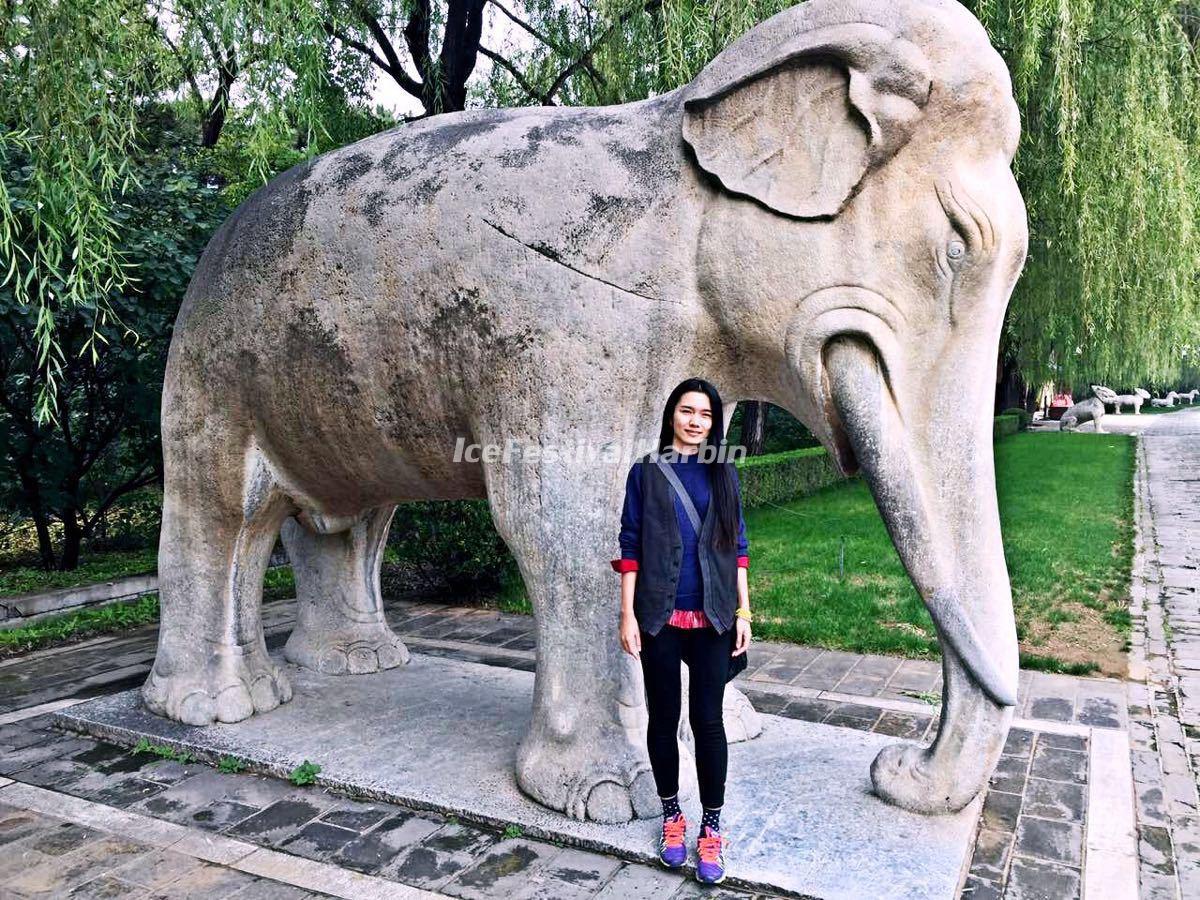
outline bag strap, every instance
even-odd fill
[[[701,531],[701,520],[690,496],[669,464],[659,456],[655,461],[672,487],[682,504],[695,533],[699,536]]]

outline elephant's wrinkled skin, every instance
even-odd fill
[[[285,649],[290,660],[332,672],[362,672],[406,662],[408,652],[381,619],[378,588],[380,552],[393,506],[410,499],[488,497],[496,525],[517,559],[537,617],[537,667],[531,728],[518,750],[517,780],[532,797],[574,816],[614,821],[657,811],[642,735],[640,674],[617,640],[619,606],[610,568],[629,458],[600,463],[557,459],[454,463],[454,442],[629,443],[652,448],[664,396],[684,376],[710,378],[729,398],[766,398],[804,420],[849,472],[861,469],[943,642],[945,695],[940,729],[933,747],[889,746],[871,769],[878,794],[907,808],[931,812],[962,808],[987,781],[1005,739],[1017,686],[1017,645],[994,490],[990,408],[1002,315],[1027,251],[1024,206],[1009,168],[1020,130],[1007,72],[975,18],[950,0],[815,0],[774,17],[737,40],[686,87],[644,102],[608,108],[477,111],[437,117],[371,137],[288,171],[249,199],[216,234],[199,264],[176,325],[164,387],[165,498],[160,563],[163,616],[158,658],[143,693],[150,709],[187,722],[235,721],[289,699],[290,687],[266,655],[259,618],[260,582],[279,528],[297,564],[301,623]]]

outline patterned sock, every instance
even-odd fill
[[[704,806],[701,823],[702,834],[703,832],[703,826],[708,826],[714,830],[720,831],[720,815],[721,807],[711,809]]]
[[[660,797],[662,803],[664,818],[671,818],[681,813],[681,809],[678,800],[678,794],[668,798]]]

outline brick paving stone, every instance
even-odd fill
[[[785,717],[807,721],[822,722],[837,706],[837,702],[810,698],[797,697],[792,699],[779,709],[775,710],[775,714]],[[754,706],[758,709],[758,701],[756,700]],[[769,700],[764,706],[770,706]]]
[[[540,900],[583,900],[594,897],[602,886],[607,883],[622,865],[621,860],[600,854],[573,848],[565,848],[558,853],[538,872],[536,886],[531,890],[523,890],[520,896]]]
[[[595,896],[595,900],[653,900],[673,896],[673,892],[679,889],[687,876],[660,868],[655,868],[629,863],[625,863]]]
[[[368,832],[359,835],[339,849],[336,855],[336,862],[359,871],[370,874],[378,873],[408,849],[446,826],[445,820],[431,815],[426,816],[407,811],[397,810]]]
[[[224,832],[232,837],[258,842],[277,845],[295,833],[321,813],[321,809],[314,804],[301,800],[284,799],[274,803],[228,829]]]
[[[138,885],[124,881],[114,876],[106,874],[74,888],[66,896],[72,900],[105,900],[105,898],[138,897],[144,896],[145,889]]]
[[[1018,858],[1013,861],[1005,896],[1006,900],[1078,900],[1081,888],[1079,870],[1061,864]]]
[[[884,734],[902,738],[919,739],[929,727],[933,717],[888,711],[884,711],[874,729],[876,733]]]
[[[388,804],[370,803],[351,800],[345,800],[320,816],[322,821],[358,832],[363,832],[380,823],[391,814],[399,809]]]
[[[214,865],[202,865],[186,877],[170,884],[164,888],[150,893],[147,900],[228,900],[241,890],[257,883],[258,879],[243,872]]]
[[[425,889],[440,891],[444,885],[473,863],[500,840],[498,835],[460,823],[453,822],[446,824],[379,870],[382,876]]]
[[[1139,827],[1139,857],[1144,867],[1163,875],[1173,875],[1175,871],[1175,862],[1170,830],[1164,827],[1144,825]]]
[[[184,825],[210,831],[223,831],[261,811],[258,807],[223,799],[218,800],[198,809],[189,809],[188,814],[172,820]]]
[[[45,860],[11,875],[6,880],[6,886],[20,895],[45,893],[62,894],[103,874],[108,870],[120,866],[123,861],[145,852],[146,848],[142,845],[116,837],[102,836],[90,840],[67,853]]]
[[[316,894],[291,885],[259,878],[246,885],[228,896],[227,900],[313,900],[313,898],[324,897],[329,895]]]
[[[782,711],[792,703],[803,703],[810,702],[802,698],[789,701],[788,697],[747,688],[744,693],[747,698],[758,712],[783,715]],[[832,708],[834,704],[815,701],[822,704],[820,717],[824,718]],[[820,719],[813,719],[813,721],[820,721]],[[794,716],[798,718],[803,716]]]
[[[978,878],[995,882],[1002,882],[1011,851],[1013,847],[1014,836],[1012,832],[994,830],[985,828],[979,832],[970,864],[970,874]]]
[[[204,863],[196,858],[164,849],[159,849],[146,853],[110,870],[108,874],[127,882],[148,889],[157,889],[200,868]]]
[[[1002,755],[995,768],[989,784],[1000,791],[1018,794],[1024,793],[1029,760],[1022,757]]]
[[[1082,863],[1082,827],[1076,823],[1040,819],[1022,815],[1017,825],[1015,851],[1018,856],[1028,856],[1078,866]]]
[[[1024,729],[1010,728],[1002,752],[1003,754],[1022,757],[1029,757],[1031,753],[1033,733]]]
[[[1039,742],[1034,749],[1030,774],[1035,777],[1051,780],[1081,783],[1086,782],[1087,758],[1085,753],[1052,747]]]
[[[0,847],[21,839],[29,835],[46,829],[46,823],[43,818],[26,810],[0,804]]]
[[[1087,750],[1087,740],[1079,735],[1066,735],[1049,732],[1039,732],[1038,745],[1059,749],[1083,752]]]
[[[749,894],[729,888],[724,885],[708,885],[702,884],[693,879],[686,879],[674,893],[670,895],[670,900],[724,900],[747,900]]]
[[[1080,823],[1084,821],[1086,798],[1084,787],[1080,785],[1030,778],[1026,784],[1023,812],[1028,815],[1041,818]]]
[[[1029,717],[1061,722],[1071,722],[1074,714],[1074,706],[1072,701],[1067,699],[1051,697],[1039,697],[1031,699]]]
[[[351,841],[359,837],[358,832],[317,820],[305,825],[300,831],[278,844],[278,849],[291,854],[322,862],[329,859]]]
[[[960,894],[960,900],[1001,900],[1003,892],[1000,886],[995,882],[982,879],[973,875],[967,878]]]
[[[987,792],[982,812],[982,827],[986,829],[1011,832],[1015,831],[1022,803],[1022,797],[1018,794],[1010,794],[992,790]]]

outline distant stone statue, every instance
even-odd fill
[[[945,693],[933,746],[889,745],[870,770],[878,796],[915,811],[960,810],[985,787],[1004,746],[1017,697],[1018,647],[994,484],[991,400],[1003,312],[1028,250],[1026,211],[1010,166],[1021,133],[1008,70],[977,19],[952,0],[812,0],[777,14],[734,41],[685,86],[648,100],[613,107],[476,110],[426,118],[356,142],[286,171],[247,200],[214,235],[195,270],[174,330],[164,381],[162,427],[165,484],[159,565],[162,616],[157,658],[142,693],[151,711],[195,725],[239,721],[290,699],[289,679],[266,651],[260,618],[262,579],[277,534],[296,565],[299,620],[284,655],[328,673],[364,673],[405,663],[409,652],[384,621],[378,575],[393,509],[407,500],[487,498],[495,526],[516,559],[536,618],[537,656],[530,725],[515,755],[516,781],[531,798],[574,817],[616,822],[661,813],[636,712],[644,702],[641,675],[618,644],[619,605],[610,570],[630,460],[655,447],[663,398],[686,376],[711,379],[728,398],[767,400],[790,411],[820,438],[844,472],[862,472],[941,640]],[[593,447],[600,455],[535,455],[544,445]],[[483,457],[453,459],[458,439],[488,448]],[[505,459],[491,452],[512,444],[532,454]]]
[[[1152,407],[1159,408],[1173,408],[1175,404],[1175,398],[1176,396],[1174,392],[1170,392],[1165,398],[1151,398],[1150,401]]]
[[[1114,406],[1114,413],[1121,414],[1121,406],[1130,406],[1135,414],[1140,414],[1140,410],[1145,400],[1151,399],[1151,394],[1141,388],[1136,388],[1132,394],[1123,394],[1119,395],[1107,387],[1100,385],[1092,385],[1093,392],[1104,404]]]
[[[1076,431],[1079,427],[1088,422],[1093,422],[1095,433],[1104,433],[1101,425],[1101,421],[1105,414],[1105,405],[1098,397],[1092,397],[1081,401],[1069,407],[1060,419],[1060,431]]]
[[[1173,392],[1180,401],[1186,400],[1189,405],[1193,404],[1197,395],[1200,394],[1200,390],[1196,389],[1192,389],[1191,391],[1180,393]]]

